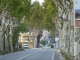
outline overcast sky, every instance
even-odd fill
[[[75,0],[75,9],[80,9],[80,0]]]
[[[35,1],[39,1],[39,2],[41,5],[43,1],[44,3],[44,0],[37,0]],[[33,3],[35,0],[32,0]]]

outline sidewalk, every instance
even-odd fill
[[[58,51],[59,59],[60,60],[65,60],[65,59],[62,55],[60,51]]]

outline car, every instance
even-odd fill
[[[23,48],[24,46],[25,50],[27,48],[28,50],[28,44],[24,44]]]
[[[54,45],[51,45],[51,48],[54,48]]]

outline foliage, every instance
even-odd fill
[[[52,21],[53,15],[55,15],[57,13],[57,9],[54,2],[51,0],[45,0],[45,2],[43,3],[44,11],[44,15],[45,13],[44,18],[45,24],[44,22],[46,29],[50,30],[54,30],[55,28],[55,24],[53,23],[53,19]]]
[[[57,13],[57,9],[55,3],[51,0],[44,0],[45,2],[43,4],[44,10],[43,8],[44,12],[44,21],[43,19],[44,23],[44,26],[46,30],[47,28],[48,32],[49,30],[52,36],[53,39],[54,37],[54,33],[56,29],[55,24],[54,22],[53,22],[55,18],[54,15],[55,17]]]
[[[33,28],[40,30],[41,29],[46,29],[50,31],[51,30],[52,30],[51,34],[54,30],[55,32],[55,24],[54,24],[52,19],[53,17],[53,15],[55,15],[57,11],[57,9],[53,1],[51,0],[43,0],[45,1],[42,6],[40,5],[38,1],[36,1],[32,4],[31,5],[31,0],[0,0],[0,14],[5,10],[9,13],[10,17],[11,18],[15,18],[15,21],[21,22],[19,21],[22,20],[22,19],[25,15],[25,20],[24,18],[25,22],[26,23],[21,23],[17,26],[14,28],[13,37],[13,45],[15,46],[16,45],[19,33],[19,32],[23,32],[29,30],[25,27],[28,26],[29,29],[30,27],[32,31]]]
[[[28,19],[28,17],[30,10],[31,4],[31,0],[0,0],[0,13],[4,10],[5,10],[4,8],[6,8],[6,10],[7,11],[10,13],[11,17],[13,17],[17,19],[17,20],[21,20],[22,17],[23,19],[24,14]],[[6,6],[7,6],[8,7],[6,7]]]
[[[48,46],[51,46],[51,43],[49,43]]]
[[[18,40],[19,33],[22,32],[27,32],[28,31],[27,26],[25,23],[20,23],[19,25],[14,28],[13,37],[13,46],[15,46]]]
[[[48,42],[46,40],[42,40],[41,39],[40,44],[44,45]]]
[[[41,7],[38,1],[35,1],[32,5],[30,12],[30,21],[29,19],[31,27],[34,27],[40,29],[38,28],[43,28],[49,30],[54,30],[55,29],[55,25],[52,20],[53,15],[55,15],[57,11],[56,7],[53,1],[51,0],[45,0],[45,1]],[[34,25],[34,23],[35,23],[35,24]]]
[[[42,12],[43,9],[40,5],[38,1],[35,1],[32,5],[30,12],[30,20],[29,18],[28,23],[30,27],[30,28],[34,28],[38,29],[42,26],[41,22],[42,24],[43,16],[43,10]]]

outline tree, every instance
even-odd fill
[[[48,42],[46,40],[42,40],[41,39],[40,44],[44,45]]]
[[[41,25],[40,23],[43,23],[41,22],[43,19],[43,15],[42,8],[39,3],[40,2],[36,1],[31,5],[30,15],[30,19],[26,21],[28,21],[28,24],[31,29],[35,28],[36,29],[40,29]],[[39,25],[39,26],[38,27],[38,25]]]
[[[39,34],[41,30],[42,29],[46,29],[50,31],[51,29],[52,31],[55,30],[55,24],[54,24],[52,19],[53,17],[53,15],[55,15],[57,11],[56,7],[55,6],[54,2],[51,1],[53,0],[45,0],[45,1],[42,6],[40,5],[38,1],[36,1],[32,4],[31,5],[31,0],[0,0],[0,11],[1,17],[0,15],[0,20],[4,20],[2,19],[3,15],[5,18],[5,20],[9,20],[10,22],[8,25],[7,23],[7,27],[5,23],[3,27],[2,25],[3,29],[2,32],[3,32],[2,36],[3,34],[3,40],[6,40],[6,41],[4,44],[5,46],[6,44],[6,42],[11,41],[12,40],[11,37],[9,41],[8,39],[7,41],[5,38],[6,32],[7,34],[7,38],[10,32],[11,32],[11,33],[13,36],[13,44],[15,46],[17,41],[18,35],[18,34],[21,30],[22,33],[26,28],[24,26],[24,30],[22,27],[23,25],[26,26],[25,24],[22,24],[20,23],[23,18],[24,18],[24,22],[27,24],[27,29],[28,27],[30,34],[32,30],[33,31],[36,31],[36,34]],[[12,25],[15,25],[16,24],[17,25],[14,29],[13,26],[10,25],[12,24],[10,23],[14,23]],[[18,29],[21,28],[20,30]],[[7,46],[9,45],[8,43]],[[8,29],[8,33],[7,31]],[[12,36],[10,36],[9,36],[10,37]]]
[[[14,28],[13,37],[13,44],[14,50],[17,43],[18,45],[18,39],[20,31],[21,32],[27,32],[28,30],[27,25],[24,23],[20,23],[19,25]],[[24,27],[24,28],[23,29],[23,27]]]
[[[30,20],[28,21],[27,19],[28,24],[31,29],[30,30],[34,29],[35,30],[47,29],[48,30],[52,33],[55,32],[56,26],[55,28],[55,23],[53,23],[53,18],[52,20],[53,16],[54,15],[58,12],[57,11],[56,7],[53,1],[51,0],[45,0],[45,1],[42,6],[40,5],[38,1],[36,1],[32,4],[30,12]],[[54,39],[54,34],[52,34],[53,36]],[[36,32],[37,32],[37,31],[36,30]],[[39,32],[39,31],[38,30],[38,32]]]
[[[55,3],[51,0],[44,0],[45,2],[43,4],[44,10],[43,8],[44,12],[44,20],[43,20],[45,28],[50,31],[53,38],[54,38],[54,33],[56,29],[55,24],[53,21],[55,20],[54,17],[55,19],[54,15],[55,17],[57,13],[57,9]]]
[[[0,0],[0,21],[1,21],[1,26],[3,29],[2,29],[2,35],[4,36],[2,38],[3,39],[3,42],[0,43],[4,43],[2,44],[3,46],[0,47],[3,47],[3,50],[6,50],[7,52],[9,52],[9,46],[10,46],[10,48],[12,48],[12,42],[11,41],[12,41],[12,35],[13,35],[13,32],[12,32],[14,30],[12,25],[14,25],[15,23],[14,22],[16,22],[16,25],[20,24],[20,22],[25,15],[26,19],[28,19],[28,16],[30,16],[30,15],[28,15],[30,10],[30,4],[31,4],[31,0]],[[3,20],[3,17],[5,18],[5,21],[4,24],[2,22],[1,20]],[[10,23],[7,23],[8,22],[8,19]],[[13,51],[13,49],[11,49]],[[6,26],[6,25],[8,25]],[[11,34],[9,35],[9,34]],[[8,42],[10,42],[8,43]],[[7,21],[7,22],[6,21]],[[3,26],[2,25],[3,25]],[[8,27],[7,27],[8,26]],[[16,38],[16,37],[15,37]],[[7,48],[7,49],[6,48]]]
[[[41,33],[43,25],[43,20],[44,16],[43,11],[43,7],[38,3],[40,2],[36,1],[32,4],[30,12],[30,19],[31,20],[27,21],[30,28],[30,30],[31,30],[35,33],[37,34],[37,36],[35,35],[35,38],[37,38],[37,48],[39,45],[40,41],[39,41],[41,36],[38,35],[42,35],[39,33]]]

